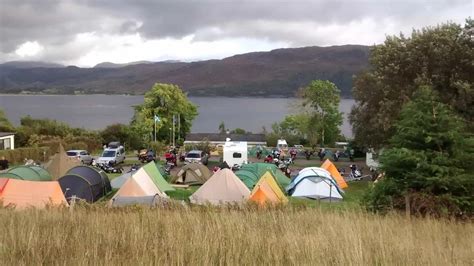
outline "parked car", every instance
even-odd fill
[[[119,148],[111,149],[107,148],[103,151],[102,155],[97,159],[96,163],[100,164],[104,164],[115,165],[121,163],[123,163],[125,159],[125,152],[123,146]]]
[[[207,166],[209,157],[205,152],[198,150],[192,150],[188,152],[185,157],[185,164],[190,163],[201,163]]]
[[[92,164],[93,159],[89,152],[85,150],[70,150],[66,152],[67,156],[73,158],[78,158],[83,164],[87,164],[88,165]]]

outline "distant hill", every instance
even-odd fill
[[[81,93],[141,94],[147,91],[156,82],[179,84],[189,95],[198,96],[293,96],[299,88],[306,85],[313,79],[327,79],[333,82],[341,89],[343,97],[351,97],[352,76],[368,66],[369,46],[346,45],[344,46],[292,48],[286,49],[279,49],[268,52],[257,52],[237,55],[220,60],[211,60],[187,63],[170,61],[164,62],[137,64],[116,67],[113,63],[106,63],[106,67],[82,68],[75,67],[59,68],[12,68],[0,63],[0,92],[7,93],[17,93],[25,90],[34,92],[55,93]]]
[[[132,65],[145,64],[150,64],[154,62],[148,61],[135,61],[137,62],[132,62],[119,64],[108,62],[106,62],[100,63],[94,66],[94,68],[118,68]]]
[[[21,68],[40,68],[38,67],[45,68],[62,68],[66,66],[60,64],[47,62],[35,61],[10,61],[2,64],[0,64],[1,67]]]

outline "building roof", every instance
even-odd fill
[[[232,142],[233,141],[237,141],[258,142],[266,142],[265,134],[232,134],[210,133],[189,133],[188,135],[187,133],[185,140],[188,141],[201,141],[205,139],[206,139],[211,142],[225,142],[226,138],[230,138]]]
[[[11,136],[11,135],[15,135],[15,133],[9,132],[0,132],[0,137]]]

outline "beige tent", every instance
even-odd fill
[[[81,165],[81,162],[77,159],[68,157],[62,145],[60,143],[58,153],[57,153],[51,157],[49,161],[45,164],[45,169],[50,173],[54,180],[58,179],[66,174],[68,170],[76,166]]]
[[[111,204],[116,197],[136,197],[151,196],[158,195],[162,197],[169,198],[166,194],[158,188],[143,167],[142,167],[131,176],[123,185],[114,196],[111,201]]]
[[[240,203],[244,202],[248,199],[250,195],[250,191],[240,179],[229,169],[222,169],[217,172],[193,194],[190,197],[191,203],[200,204],[204,204],[208,203],[216,205],[228,203]]]
[[[210,170],[204,165],[196,163],[194,163],[183,166],[176,176],[171,179],[171,183],[192,184],[203,184],[210,178],[212,174]]]

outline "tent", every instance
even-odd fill
[[[142,167],[146,172],[151,179],[159,189],[161,191],[165,192],[169,191],[173,191],[175,190],[164,178],[161,174],[156,165],[154,162],[150,162]]]
[[[143,167],[133,173],[121,187],[114,196],[111,201],[111,204],[113,204],[114,199],[120,197],[136,197],[151,196],[158,195],[165,198],[169,198],[168,197],[163,190],[162,192],[156,185]]]
[[[158,195],[153,195],[149,196],[131,197],[119,196],[114,198],[111,202],[111,206],[114,207],[120,207],[134,205],[140,205],[151,206],[151,207],[155,206],[160,202],[162,198]]]
[[[287,203],[288,200],[276,182],[272,174],[268,170],[260,179],[255,186],[250,196],[250,200],[256,202],[261,205],[262,205],[268,202],[273,203]]]
[[[180,171],[178,172],[176,176],[171,179],[171,183],[194,184],[204,184],[211,176],[212,175],[210,170],[205,165],[194,163],[190,164],[188,164],[182,167]]]
[[[60,177],[66,174],[67,171],[73,167],[81,165],[81,162],[77,159],[68,157],[62,145],[60,143],[58,153],[57,153],[50,157],[50,159],[45,165],[45,169],[50,173],[52,177],[56,180]]]
[[[132,175],[132,174],[136,172],[136,171],[132,172],[129,172],[115,178],[111,181],[111,187],[115,189],[118,189],[122,187],[125,183]]]
[[[67,202],[57,181],[34,181],[0,178],[0,201],[5,206],[15,206],[15,208],[20,209],[31,207],[44,208],[51,205],[62,205],[67,206]]]
[[[205,183],[194,193],[189,197],[191,202],[197,204],[204,204],[209,203],[214,205],[218,205],[228,203],[241,203],[247,200],[250,195],[250,191],[240,179],[229,169],[221,169],[212,175],[210,179]]]
[[[111,191],[110,181],[107,176],[104,172],[91,167],[85,166],[78,166],[69,170],[66,175],[59,178],[58,181],[65,196],[69,202],[73,196],[84,200],[88,202],[94,202],[98,200],[109,192]]]
[[[51,176],[46,170],[39,166],[32,166],[28,165],[30,166],[19,166],[9,169],[7,173],[9,173],[15,175],[19,177],[18,179],[24,180],[35,181],[48,181],[52,180]],[[15,178],[14,176],[10,176],[10,178]]]
[[[348,186],[344,179],[339,172],[339,171],[333,163],[328,159],[327,158],[321,166],[321,168],[325,169],[331,173],[331,175],[337,183],[341,189],[347,188]]]
[[[236,175],[240,178],[249,189],[253,189],[255,185],[258,181],[265,173],[265,172],[270,171],[273,176],[279,185],[282,190],[290,183],[290,179],[283,174],[277,167],[275,164],[263,163],[252,163],[248,164],[243,164],[239,171],[236,171]],[[252,176],[249,172],[253,173]],[[241,172],[245,170],[247,172]]]
[[[330,200],[330,201],[335,200],[342,200],[343,191],[339,187],[337,183],[328,175],[326,171],[319,171],[316,169],[307,169],[304,171],[302,170],[298,175],[290,184],[287,189],[288,193],[293,197],[301,197],[313,199]]]

